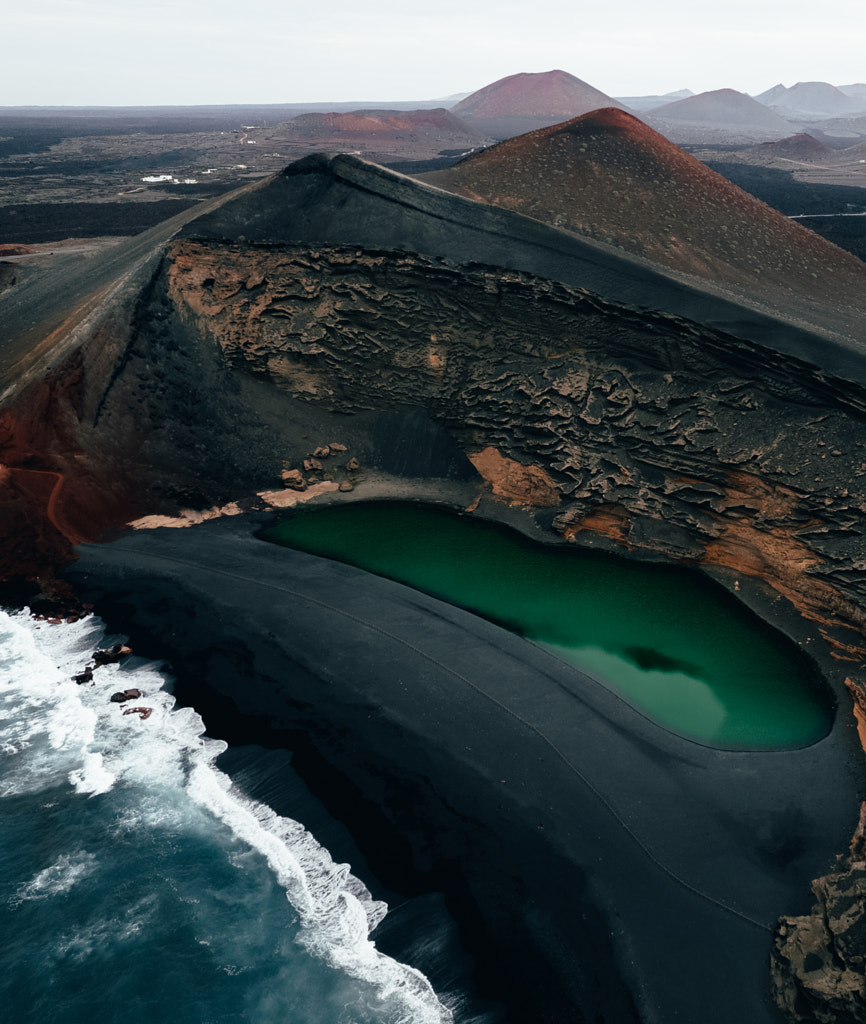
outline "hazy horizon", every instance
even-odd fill
[[[5,57],[0,72],[0,106],[142,106],[429,101],[474,91],[509,74],[563,69],[614,97],[662,94],[688,87],[695,93],[727,87],[755,95],[777,84],[811,80],[845,85],[866,81],[862,44],[866,15],[860,0],[824,0],[817,20],[815,5],[798,0],[771,0],[758,8],[745,0],[729,0],[724,15],[683,0],[660,0],[653,5],[624,0],[614,9],[582,9],[568,0],[541,0],[531,6],[515,0],[478,0],[472,5],[445,0],[428,9],[406,9],[403,0],[371,0],[367,4],[338,0],[313,11],[273,0],[249,0],[243,7],[227,0],[189,0],[181,8],[162,0],[135,9],[99,0],[35,0],[1,15]]]

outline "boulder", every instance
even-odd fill
[[[291,469],[285,468],[280,475],[284,486],[293,490],[302,491],[306,490],[306,483],[300,470],[296,469]]]
[[[152,708],[146,707],[134,707],[123,709],[123,715],[138,714],[143,721],[149,718],[152,713]]]
[[[96,650],[93,655],[93,660],[96,666],[116,663],[122,658],[132,653],[132,649],[126,645],[119,643],[107,649]]]
[[[137,699],[142,696],[142,692],[136,688],[130,688],[124,691],[118,691],[111,695],[110,702],[123,703],[127,701]]]

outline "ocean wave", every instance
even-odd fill
[[[227,744],[205,737],[202,718],[191,708],[177,708],[159,666],[134,657],[93,669],[93,678],[81,684],[72,681],[92,659],[93,650],[115,642],[94,615],[70,624],[50,624],[0,610],[0,795],[30,794],[60,786],[71,787],[76,797],[92,798],[126,788],[135,789],[135,801],[120,811],[109,828],[119,833],[143,827],[209,834],[216,818],[249,849],[263,855],[299,918],[298,941],[308,952],[351,977],[374,987],[385,1018],[398,1024],[448,1024],[453,1018],[422,973],[381,954],[368,935],[388,911],[385,904],[375,900],[347,864],[336,864],[304,826],[245,796],[214,763]],[[99,867],[96,855],[81,851],[61,855],[19,891],[20,900],[62,896]],[[57,954],[81,960],[105,936],[137,935],[143,917],[126,914],[58,938]],[[139,690],[133,704],[149,714],[124,714],[122,705],[108,700],[113,691]]]

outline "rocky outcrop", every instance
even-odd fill
[[[112,694],[109,700],[114,703],[123,703],[140,698],[142,696],[142,692],[136,688],[131,688],[124,691],[119,691]]]
[[[558,505],[561,499],[557,486],[544,470],[536,466],[526,466],[514,460],[505,458],[495,448],[489,447],[471,456],[472,463],[482,476],[496,497],[507,501],[511,504],[534,508],[554,506]]]
[[[776,933],[772,961],[772,973],[774,998],[789,1020],[801,1024],[863,1024],[866,1020],[866,807],[864,803],[859,824],[847,856],[840,858],[834,870],[812,883],[816,903],[808,916],[782,918]]]

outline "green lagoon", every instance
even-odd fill
[[[601,681],[641,712],[681,735],[719,747],[774,749],[805,746],[826,735],[833,723],[833,697],[809,661],[792,642],[767,626],[724,590],[696,572],[674,567],[643,564],[596,552],[537,543],[506,527],[429,505],[401,502],[370,502],[296,511],[261,535],[266,540],[350,564],[403,583],[486,618],[537,643]]]

